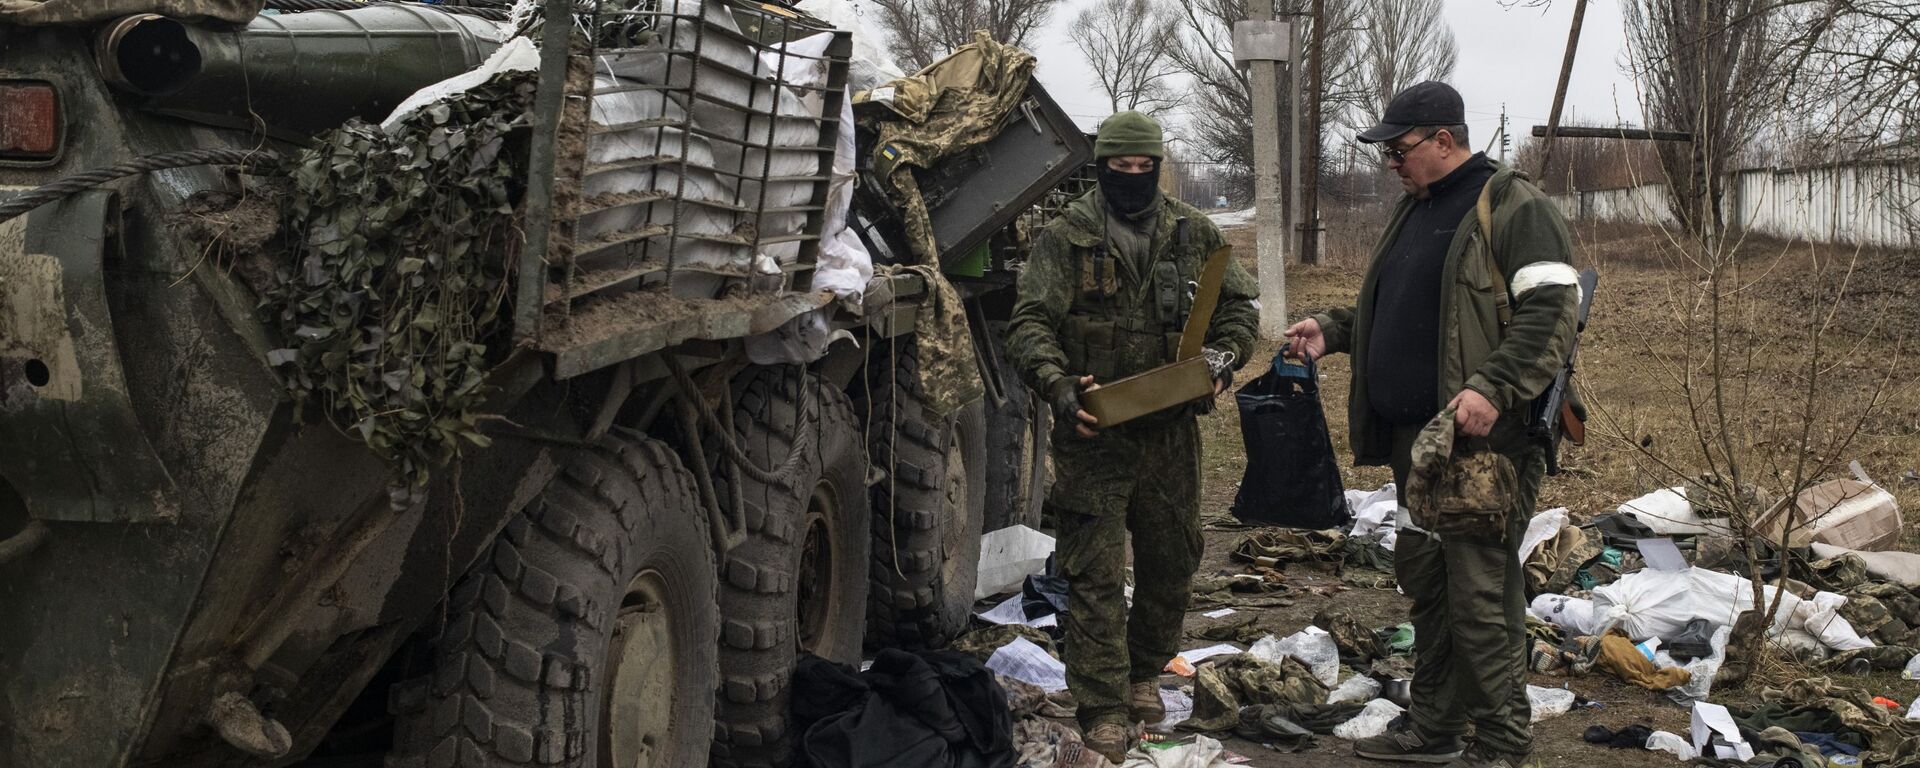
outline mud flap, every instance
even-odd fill
[[[31,214],[0,223],[0,473],[26,501],[33,518],[63,521],[134,522],[173,518],[176,513],[174,484],[141,429],[128,394],[104,289],[103,257],[120,210],[114,193],[94,190],[43,207]]]

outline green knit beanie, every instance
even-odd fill
[[[1119,156],[1148,156],[1156,158],[1164,158],[1164,149],[1162,129],[1154,119],[1140,112],[1128,110],[1114,114],[1100,125],[1095,144],[1095,158],[1105,158]]]

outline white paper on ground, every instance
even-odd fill
[[[1056,540],[1052,537],[1023,525],[1016,525],[984,534],[982,539],[975,598],[979,600],[1010,591],[1018,590],[1028,576],[1044,571],[1046,558],[1054,551]]]
[[[1244,652],[1241,648],[1232,644],[1223,643],[1185,651],[1178,655],[1193,664],[1197,664],[1206,659],[1214,656],[1236,654]]]
[[[1708,702],[1697,702],[1692,707],[1691,737],[1692,745],[1699,756],[1741,760],[1751,759],[1754,754],[1752,748],[1744,739],[1726,707]],[[1714,745],[1716,735],[1725,745]]]
[[[1559,533],[1568,523],[1568,508],[1560,507],[1540,512],[1530,519],[1517,554],[1518,559],[1523,565],[1538,546]]]
[[[1688,569],[1689,564],[1672,540],[1667,538],[1641,539],[1637,544],[1639,552],[1648,567],[1658,571],[1681,572]]]
[[[1026,618],[1023,604],[1024,594],[1015,594],[987,611],[977,614],[980,618],[998,625],[1014,624],[1042,628],[1057,626],[1058,614],[1051,614],[1032,620]]]
[[[1222,618],[1236,613],[1235,609],[1231,608],[1222,608],[1215,610],[1206,612],[1200,615],[1209,618]]]
[[[1017,638],[996,650],[987,662],[986,666],[997,673],[1038,686],[1050,694],[1067,688],[1064,664],[1051,656],[1041,647],[1024,638]]]

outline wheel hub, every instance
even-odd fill
[[[608,649],[609,669],[608,699],[602,709],[604,742],[600,762],[601,768],[665,768],[662,750],[673,730],[672,701],[686,692],[675,690],[674,675],[680,670],[670,607],[664,598],[667,593],[664,577],[653,570],[636,575],[627,588]]]
[[[941,575],[943,584],[951,583],[958,578],[958,569],[964,567],[977,567],[977,563],[961,563],[953,554],[964,550],[962,537],[970,534],[968,522],[968,478],[961,441],[957,430],[946,455],[946,475],[941,506]]]
[[[827,485],[823,483],[816,487],[808,503],[797,583],[798,643],[802,650],[814,652],[823,645],[820,641],[830,629],[829,618],[835,614],[835,604],[842,598],[834,591],[834,553],[836,504]]]

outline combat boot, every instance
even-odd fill
[[[1125,756],[1131,747],[1132,736],[1130,726],[1114,722],[1102,722],[1095,725],[1087,731],[1084,740],[1086,747],[1102,756],[1115,765],[1125,762]]]
[[[1166,713],[1157,681],[1133,682],[1130,687],[1130,704],[1131,714],[1134,720],[1149,725],[1157,724],[1165,719]]]
[[[1403,715],[1394,719],[1383,734],[1358,740],[1354,744],[1355,755],[1365,758],[1382,760],[1444,764],[1454,768],[1463,754],[1463,741],[1458,735],[1438,736],[1425,736]]]

